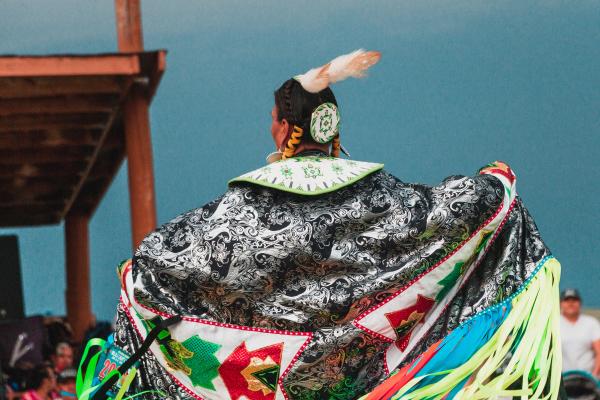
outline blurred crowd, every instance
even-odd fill
[[[10,331],[7,325],[0,325],[0,390],[0,400],[39,400],[76,399],[76,370],[83,347],[74,342],[69,325],[63,319],[34,317]],[[589,386],[589,393],[597,392],[599,397],[588,397],[593,399],[600,398],[597,379],[600,378],[600,323],[596,318],[582,313],[582,299],[577,289],[566,289],[561,294],[561,337],[566,389],[581,392],[585,384]],[[107,338],[113,329],[109,323],[100,323],[86,332],[83,345],[92,337]],[[37,359],[36,350],[42,354]]]
[[[16,338],[10,336],[10,328],[7,323],[1,333],[6,335],[0,339],[0,345],[5,348],[0,359],[0,400],[59,400],[76,399],[76,384],[77,366],[83,349],[82,345],[75,342],[68,324],[62,318],[47,318],[35,317],[27,323],[17,327],[17,332],[31,325],[31,331],[17,333]],[[84,347],[88,339],[94,337],[107,338],[113,328],[107,323],[100,323],[88,330],[82,343]],[[37,334],[38,328],[37,321],[41,321],[41,335]]]

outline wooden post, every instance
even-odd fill
[[[148,109],[148,99],[143,92],[142,88],[135,86],[131,89],[129,96],[124,105],[124,121],[126,133],[126,147],[128,167],[129,190],[132,230],[132,243],[134,250],[141,243],[142,239],[156,227],[156,217],[152,154]]]
[[[73,330],[75,340],[82,341],[85,331],[91,326],[93,318],[92,315],[90,291],[89,241],[88,226],[89,218],[84,215],[76,215],[68,214],[65,219],[66,265],[66,296],[67,318]]]
[[[141,19],[141,15],[140,0],[115,0],[116,19],[118,39],[118,47],[120,52],[136,52],[143,51],[143,39]]]
[[[124,102],[124,118],[126,149],[128,161],[128,170],[133,250],[137,247],[143,238],[156,227],[156,214],[151,140],[148,108],[149,100],[142,83],[135,83]],[[141,18],[140,0],[115,0],[119,52],[138,52],[143,51],[143,42]]]

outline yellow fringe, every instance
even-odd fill
[[[551,256],[541,265],[539,270],[522,291],[512,299],[512,309],[492,338],[466,362],[454,370],[440,372],[446,376],[436,382],[407,394],[407,392],[425,377],[418,377],[407,383],[392,399],[442,399],[464,380],[468,379],[467,383],[453,398],[458,400],[496,399],[507,396],[513,396],[531,400],[557,399],[559,390],[562,361],[559,332],[559,289],[560,263]],[[543,395],[544,389],[548,386],[548,394]]]

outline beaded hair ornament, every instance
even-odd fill
[[[332,84],[346,79],[350,77],[361,78],[365,76],[368,69],[379,61],[382,53],[375,51],[367,51],[360,49],[351,53],[340,56],[324,65],[310,70],[303,74],[294,77],[308,93],[318,93]],[[310,128],[310,133],[315,142],[322,144],[332,142],[331,156],[339,157],[340,148],[344,153],[348,154],[340,144],[339,135],[340,114],[338,108],[332,103],[323,103],[315,109],[311,115]],[[300,143],[303,132],[302,128],[294,125],[291,136],[280,158],[285,159],[293,156],[296,146]],[[276,154],[272,153],[267,160],[271,162]]]

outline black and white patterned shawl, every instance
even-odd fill
[[[501,205],[506,190],[500,180],[493,175],[451,176],[436,186],[404,183],[382,169],[345,188],[318,196],[304,196],[249,184],[235,184],[221,197],[199,208],[182,214],[147,236],[135,254],[132,275],[136,282],[135,297],[140,304],[163,313],[191,316],[220,323],[287,331],[311,332],[313,336],[281,382],[286,396],[292,399],[352,399],[360,397],[386,377],[385,353],[390,343],[352,323],[357,317],[383,302],[450,254],[491,218]],[[424,335],[416,342],[402,364],[410,361],[469,317],[516,292],[541,258],[549,254],[532,219],[517,196],[501,228],[474,271]],[[161,390],[174,399],[194,398],[169,375],[152,353],[144,355],[133,391]],[[115,342],[132,352],[139,345],[140,339],[120,304]]]

